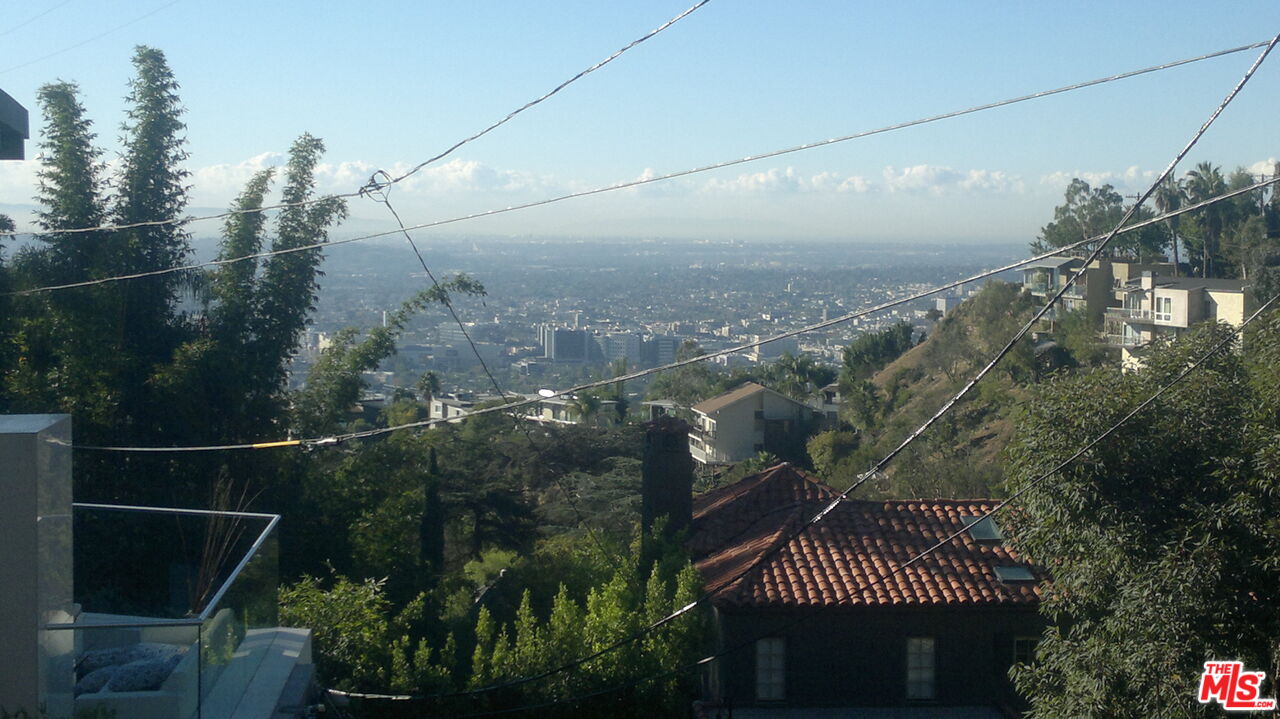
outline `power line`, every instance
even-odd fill
[[[996,355],[932,416],[919,426],[898,445],[812,517],[764,552],[745,568],[676,611],[601,649],[546,671],[468,691],[437,695],[441,697],[476,695],[527,683],[572,669],[630,643],[671,622],[709,600],[716,592],[735,583],[754,571],[778,550],[796,539],[835,509],[856,489],[873,477],[944,415],[996,366],[1074,284],[1079,275],[1073,275],[1014,335]],[[1226,108],[1238,95],[1280,40],[1279,32],[1266,46],[1242,77],[1210,114],[1163,171],[1106,235],[1083,263],[1086,267],[1096,260],[1107,246],[1125,227],[1139,208],[1198,142]]]
[[[64,0],[56,4],[32,17],[27,20],[0,32],[0,38],[29,25],[52,12],[72,2],[72,0]]]
[[[583,77],[602,68],[633,48],[659,34],[705,5],[712,0],[700,0],[693,5],[656,28],[619,49],[607,57],[559,84],[551,90],[515,109],[482,130],[458,141],[447,149],[425,160],[399,176],[392,178],[384,171],[375,172],[365,186],[355,191],[297,202],[268,205],[250,209],[234,210],[211,215],[82,228],[57,229],[42,233],[26,234],[70,234],[176,224],[183,225],[201,221],[216,220],[238,215],[305,206],[336,199],[352,198],[388,185],[396,184],[418,172],[428,165],[444,158],[463,146],[480,138],[505,124],[518,115],[550,98]],[[151,15],[179,1],[173,1],[143,16],[70,47],[4,70],[0,70],[0,74],[21,68],[75,48],[104,36]],[[381,173],[389,179],[380,183],[376,178]],[[14,236],[19,233],[7,233]]]
[[[1061,87],[894,124],[829,139],[789,147],[661,175],[613,184],[527,203],[484,211],[438,221],[409,226],[410,230],[423,229],[547,205],[567,200],[641,186],[818,148],[940,121],[1157,72],[1266,46],[1267,42],[1258,42]],[[200,221],[223,219],[231,216],[312,204],[330,199],[339,199],[360,196],[361,190],[295,203],[285,203],[240,210],[234,210],[212,215],[117,225],[105,225],[83,228],[55,229],[40,233],[6,233],[10,235],[73,234],[171,224],[187,224]],[[134,275],[127,275],[86,282],[24,290],[27,294],[137,278],[214,266],[217,262],[207,262]],[[299,251],[392,235],[399,231],[393,230],[335,242],[322,243],[276,252]],[[226,263],[261,258],[272,253],[261,253],[220,261]]]
[[[420,163],[406,172],[394,178],[389,178],[385,184],[396,184],[418,172],[426,166],[443,158],[468,143],[480,138],[509,121],[521,113],[545,101],[576,81],[608,64],[629,50],[655,36],[707,4],[711,0],[701,0],[653,30],[619,49],[609,56],[575,75],[541,96],[528,102],[482,130],[458,142],[446,150]],[[386,186],[376,181],[377,173],[371,178],[367,187]]]
[[[172,0],[148,12],[98,34],[72,45],[53,52],[30,60],[23,63],[0,70],[0,75],[17,70],[76,49],[150,17],[177,3],[181,0]],[[166,224],[175,224],[182,221],[174,220]],[[145,223],[120,227],[135,227]]]
[[[861,592],[879,585],[942,548],[967,531],[975,523],[992,517],[1057,473],[1068,467],[1145,410],[1215,355],[1234,344],[1245,328],[1280,299],[1279,294],[1271,298],[1253,313],[1238,327],[1233,327],[1225,337],[1187,366],[1176,376],[1137,405],[1104,431],[1050,469],[1038,475],[984,513],[976,516],[962,528],[953,532],[894,568],[859,588]],[[768,633],[756,636],[715,653],[678,667],[653,674],[605,689],[561,699],[513,708],[456,715],[455,719],[498,715],[530,711],[556,705],[573,703],[619,691],[645,683],[692,671],[718,658],[734,653],[752,645],[759,639],[791,629],[813,619],[826,609],[828,605],[819,605],[810,613],[803,614],[780,626],[771,628]],[[393,697],[398,699],[417,700],[444,698],[450,695],[418,697]],[[394,698],[387,695],[364,695],[379,698]],[[774,546],[786,546],[793,538]]]
[[[906,296],[762,339],[612,378],[599,380],[552,392],[551,397],[568,395],[632,380],[737,353],[784,339],[822,330],[993,276],[1050,257],[1074,250],[1102,239],[1103,234],[1032,256]],[[102,451],[138,452],[189,452],[260,449],[288,447],[322,447],[408,429],[424,428],[451,421],[441,418],[352,433],[305,439],[290,439],[234,444],[179,447],[136,447],[75,445],[76,449]],[[1280,176],[1233,191],[1121,228],[1120,235],[1158,224],[1170,218],[1195,211],[1280,182]],[[478,409],[468,414],[467,418],[507,411],[537,403],[542,398],[531,398],[501,406]]]

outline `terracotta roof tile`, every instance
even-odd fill
[[[761,565],[717,592],[713,602],[726,607],[981,605],[1036,604],[1040,595],[1039,582],[1005,583],[996,579],[995,566],[1025,565],[1014,551],[999,543],[973,541],[967,532],[905,570],[893,572],[919,553],[965,525],[962,517],[984,514],[995,504],[989,500],[845,500],[816,525],[787,541],[789,536],[837,496],[835,492],[804,472],[783,464],[695,498],[690,547],[708,588],[716,586],[741,573],[771,550],[776,549]],[[1041,569],[1031,568],[1038,580],[1045,576]]]

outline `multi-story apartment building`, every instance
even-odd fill
[[[1129,282],[1145,272],[1154,272],[1167,275],[1173,274],[1173,265],[1169,263],[1137,263],[1100,257],[1086,267],[1084,258],[1065,256],[1054,256],[1023,266],[1023,288],[1031,294],[1045,301],[1063,287],[1073,276],[1077,278],[1061,299],[1061,308],[1065,313],[1085,308],[1095,320],[1102,318],[1106,309],[1119,304],[1120,290]],[[1053,307],[1045,318],[1051,322],[1057,319],[1059,307]]]
[[[694,426],[689,435],[690,452],[695,461],[704,465],[733,463],[751,458],[761,451],[775,451],[794,433],[802,430],[805,424],[821,418],[821,412],[815,408],[755,383],[749,382],[736,389],[693,406]]]
[[[1141,276],[1124,283],[1115,293],[1122,298],[1120,306],[1106,309],[1106,338],[1108,343],[1121,349],[1122,368],[1134,368],[1141,365],[1144,348],[1157,338],[1178,335],[1200,322],[1224,322],[1238,327],[1255,308],[1255,301],[1245,281],[1208,278],[1166,278],[1155,272],[1144,272]]]

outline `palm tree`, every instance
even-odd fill
[[[1208,162],[1202,162],[1188,173],[1186,187],[1188,199],[1194,203],[1203,202],[1224,193],[1226,189],[1226,183],[1219,169]],[[1199,211],[1204,233],[1202,268],[1202,277],[1209,277],[1212,273],[1213,255],[1216,251],[1223,228],[1224,222],[1223,212],[1219,204],[1213,204]]]
[[[1181,182],[1170,175],[1161,183],[1154,196],[1155,205],[1161,214],[1165,214],[1181,209],[1183,201],[1186,196],[1186,191]],[[1180,216],[1173,216],[1165,221],[1171,233],[1174,265],[1174,275],[1178,277],[1180,264],[1178,242],[1178,231]]]
[[[594,394],[584,392],[573,396],[569,403],[570,414],[575,417],[580,424],[594,424],[599,414],[602,404],[601,398]]]
[[[422,375],[416,386],[417,391],[423,402],[427,406],[429,411],[433,397],[439,394],[441,389],[441,384],[438,375],[433,371],[428,371]]]

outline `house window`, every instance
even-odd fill
[[[914,700],[925,700],[934,699],[936,695],[936,684],[935,639],[931,637],[911,637],[907,639],[906,698]]]
[[[1029,665],[1034,662],[1035,655],[1035,651],[1038,641],[1038,637],[1018,637],[1014,639],[1013,652],[1013,659],[1014,663]]]
[[[1155,321],[1172,322],[1172,297],[1155,297]]]
[[[756,643],[756,699],[761,700],[781,700],[785,698],[785,641],[782,637],[760,639]]]

